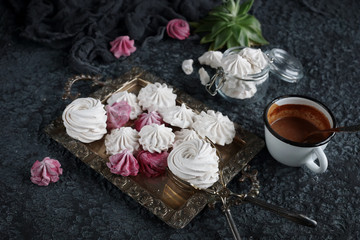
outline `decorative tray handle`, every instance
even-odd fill
[[[237,194],[228,189],[224,183],[222,172],[220,170],[220,181],[222,184],[222,188],[213,190],[204,190],[208,193],[217,196],[214,202],[210,203],[210,205],[212,208],[219,199],[222,203],[222,209],[225,215],[230,228],[233,235],[234,239],[241,240],[240,235],[237,229],[230,210],[230,207],[234,205],[238,205],[244,202],[251,203],[273,212],[287,219],[299,224],[309,227],[315,228],[317,225],[316,221],[302,214],[295,212],[290,211],[286,209],[272,204],[260,199],[256,198],[259,193],[260,186],[257,177],[258,172],[255,170],[250,171],[250,166],[246,165],[242,171],[241,170],[242,175],[239,181],[242,182],[248,179],[251,181],[251,188],[248,193]]]
[[[65,85],[64,90],[64,94],[62,98],[64,100],[69,99],[69,98],[73,100],[77,98],[82,94],[78,93],[74,95],[71,94],[71,89],[74,83],[81,80],[86,80],[91,81],[93,82],[92,86],[104,86],[106,83],[102,81],[99,80],[102,79],[102,76],[94,76],[82,74],[81,75],[77,75],[73,77],[69,78]]]

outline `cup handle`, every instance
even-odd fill
[[[312,171],[315,173],[322,173],[326,171],[328,165],[328,161],[326,156],[322,148],[320,147],[316,147],[318,148],[314,148],[313,151],[316,155],[319,162],[319,165],[317,165],[314,161],[310,161],[306,163],[306,167],[307,167]]]

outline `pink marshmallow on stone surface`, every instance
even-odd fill
[[[165,151],[160,153],[151,153],[147,151],[141,151],[138,155],[138,159],[140,166],[140,171],[148,177],[155,177],[164,174],[166,170],[167,166],[167,158],[169,154],[169,153]]]
[[[54,159],[50,159],[49,157],[45,157],[41,162],[37,160],[33,165],[31,169],[31,178],[30,178],[33,183],[38,185],[41,186],[48,186],[50,182],[56,182],[59,180],[59,176],[62,174],[63,170],[59,161]]]
[[[139,132],[144,126],[149,125],[154,123],[160,125],[164,123],[162,118],[158,112],[154,111],[147,113],[142,113],[134,123],[135,127],[135,129]]]
[[[129,120],[130,119],[131,107],[126,101],[119,101],[121,102],[116,102],[111,105],[112,106],[108,105],[105,107],[107,114],[107,129],[112,130],[110,129],[120,128],[124,126]]]
[[[167,30],[168,35],[172,38],[176,39],[183,40],[189,37],[190,33],[190,27],[187,21],[186,21],[182,19],[174,19],[170,21],[169,21],[166,28]]]
[[[109,158],[110,162],[106,163],[112,173],[124,176],[128,176],[130,175],[135,176],[138,174],[139,170],[139,165],[138,160],[132,155],[133,154],[126,149],[119,153],[111,156]]]
[[[129,36],[118,36],[114,41],[110,42],[111,47],[110,51],[113,53],[116,58],[120,58],[120,56],[130,56],[131,54],[132,53],[136,51],[136,47],[134,45],[134,40],[130,40]]]

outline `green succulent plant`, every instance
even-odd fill
[[[195,33],[207,33],[200,41],[201,44],[211,43],[209,49],[210,50],[217,50],[226,47],[228,48],[236,46],[251,46],[269,44],[262,35],[260,22],[252,15],[248,14],[248,12],[252,7],[254,0],[250,0],[240,4],[240,0],[225,0],[223,4],[211,10],[207,16],[199,21],[191,24],[195,29]]]

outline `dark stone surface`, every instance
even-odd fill
[[[1,126],[0,131],[0,233],[2,239],[232,239],[223,214],[219,208],[213,210],[206,208],[184,229],[176,230],[169,227],[67,151],[63,147],[52,140],[43,132],[44,127],[60,115],[68,103],[61,100],[64,82],[75,73],[69,69],[67,51],[50,48],[1,31],[0,36],[0,70],[1,74],[0,93]],[[267,103],[275,97],[285,94],[301,94],[311,96],[325,103],[333,112],[340,126],[359,123],[360,103],[359,93],[360,57],[360,19],[358,15],[360,5],[358,1],[292,1],[281,0],[277,1],[256,1],[253,13],[262,23],[263,34],[270,44],[262,49],[277,47],[285,49],[297,57],[304,64],[305,76],[298,84],[289,84],[271,77],[271,83],[266,96],[260,102],[245,106],[230,104],[219,97],[209,97],[195,73],[187,77],[181,70],[181,62],[185,59],[196,59],[206,50],[206,46],[199,45],[199,39],[180,41],[167,38],[146,48],[140,48],[127,59],[101,67],[104,76],[112,77],[121,75],[135,66],[139,66],[163,79],[175,87],[185,91],[214,109],[222,112],[247,129],[263,137],[262,111]],[[360,133],[348,134],[337,134],[326,150],[330,165],[325,173],[316,175],[305,168],[291,168],[277,163],[265,149],[252,160],[251,167],[258,169],[261,186],[260,198],[289,209],[297,210],[318,221],[318,226],[314,229],[300,226],[250,204],[234,207],[232,211],[240,233],[243,239],[360,239],[360,233],[360,153]],[[46,187],[40,187],[30,182],[30,169],[35,160],[42,160],[46,155],[61,161],[64,172],[59,181]],[[95,91],[86,83],[77,85],[77,89],[85,95]],[[241,192],[241,185],[234,181],[229,185],[233,191]],[[9,29],[3,16],[1,30]],[[200,67],[196,62],[195,71]]]

